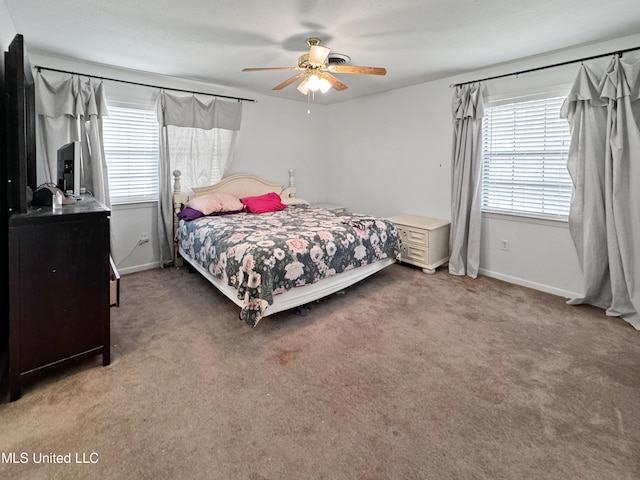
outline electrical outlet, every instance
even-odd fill
[[[506,251],[510,250],[509,249],[509,241],[507,240],[502,240],[501,243],[501,250]]]
[[[140,234],[139,242],[137,243],[141,244],[149,242],[149,234],[146,232],[144,232]]]

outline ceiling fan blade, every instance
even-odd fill
[[[326,79],[335,89],[339,91],[345,90],[349,87],[337,78],[329,73],[324,73],[323,72],[322,77]]]
[[[347,65],[331,65],[327,67],[327,70],[333,73],[359,74],[382,75],[386,75],[386,69],[379,67],[353,66]]]
[[[305,71],[300,73],[299,73],[289,78],[283,82],[274,87],[273,90],[279,90],[293,83],[300,78],[306,75],[308,73]]]
[[[243,68],[242,70],[243,72],[258,71],[266,71],[273,70],[271,71],[294,70],[298,70],[301,68],[297,67],[268,67],[264,68]]]
[[[330,48],[324,46],[318,45],[311,45],[310,47],[308,61],[312,64],[320,66],[324,64],[330,52]]]

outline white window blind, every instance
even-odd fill
[[[482,211],[567,220],[572,190],[572,183],[566,167],[570,138],[569,126],[566,120],[560,118],[560,109],[565,97],[553,97],[487,107],[483,121],[482,177]]]
[[[109,106],[109,117],[105,118],[103,126],[105,154],[108,170],[111,204],[137,203],[158,200],[159,134],[159,128],[155,111],[150,109]]]

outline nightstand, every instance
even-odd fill
[[[318,204],[313,204],[312,206],[316,208],[319,208],[331,211],[337,215],[345,214],[346,212],[346,207],[341,205],[335,204],[324,203],[320,203]]]
[[[445,264],[449,259],[449,244],[450,222],[443,220],[420,216],[403,214],[394,216],[388,219],[396,225],[402,241],[402,254],[401,261],[421,267],[426,274],[433,274],[438,266]]]

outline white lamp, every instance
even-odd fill
[[[318,91],[320,88],[320,79],[317,74],[314,73],[309,76],[307,85],[308,89],[314,92]]]
[[[331,88],[331,84],[324,78],[319,76],[315,73],[309,75],[301,82],[297,88],[302,94],[307,95],[309,91],[315,92],[320,91],[324,94]]]
[[[309,80],[309,76],[306,76],[303,81],[298,85],[297,90],[304,95],[307,95],[309,91],[310,90],[308,86]]]
[[[327,92],[331,87],[332,86],[330,82],[323,77],[321,77],[319,81],[319,88],[320,90],[323,94]]]

